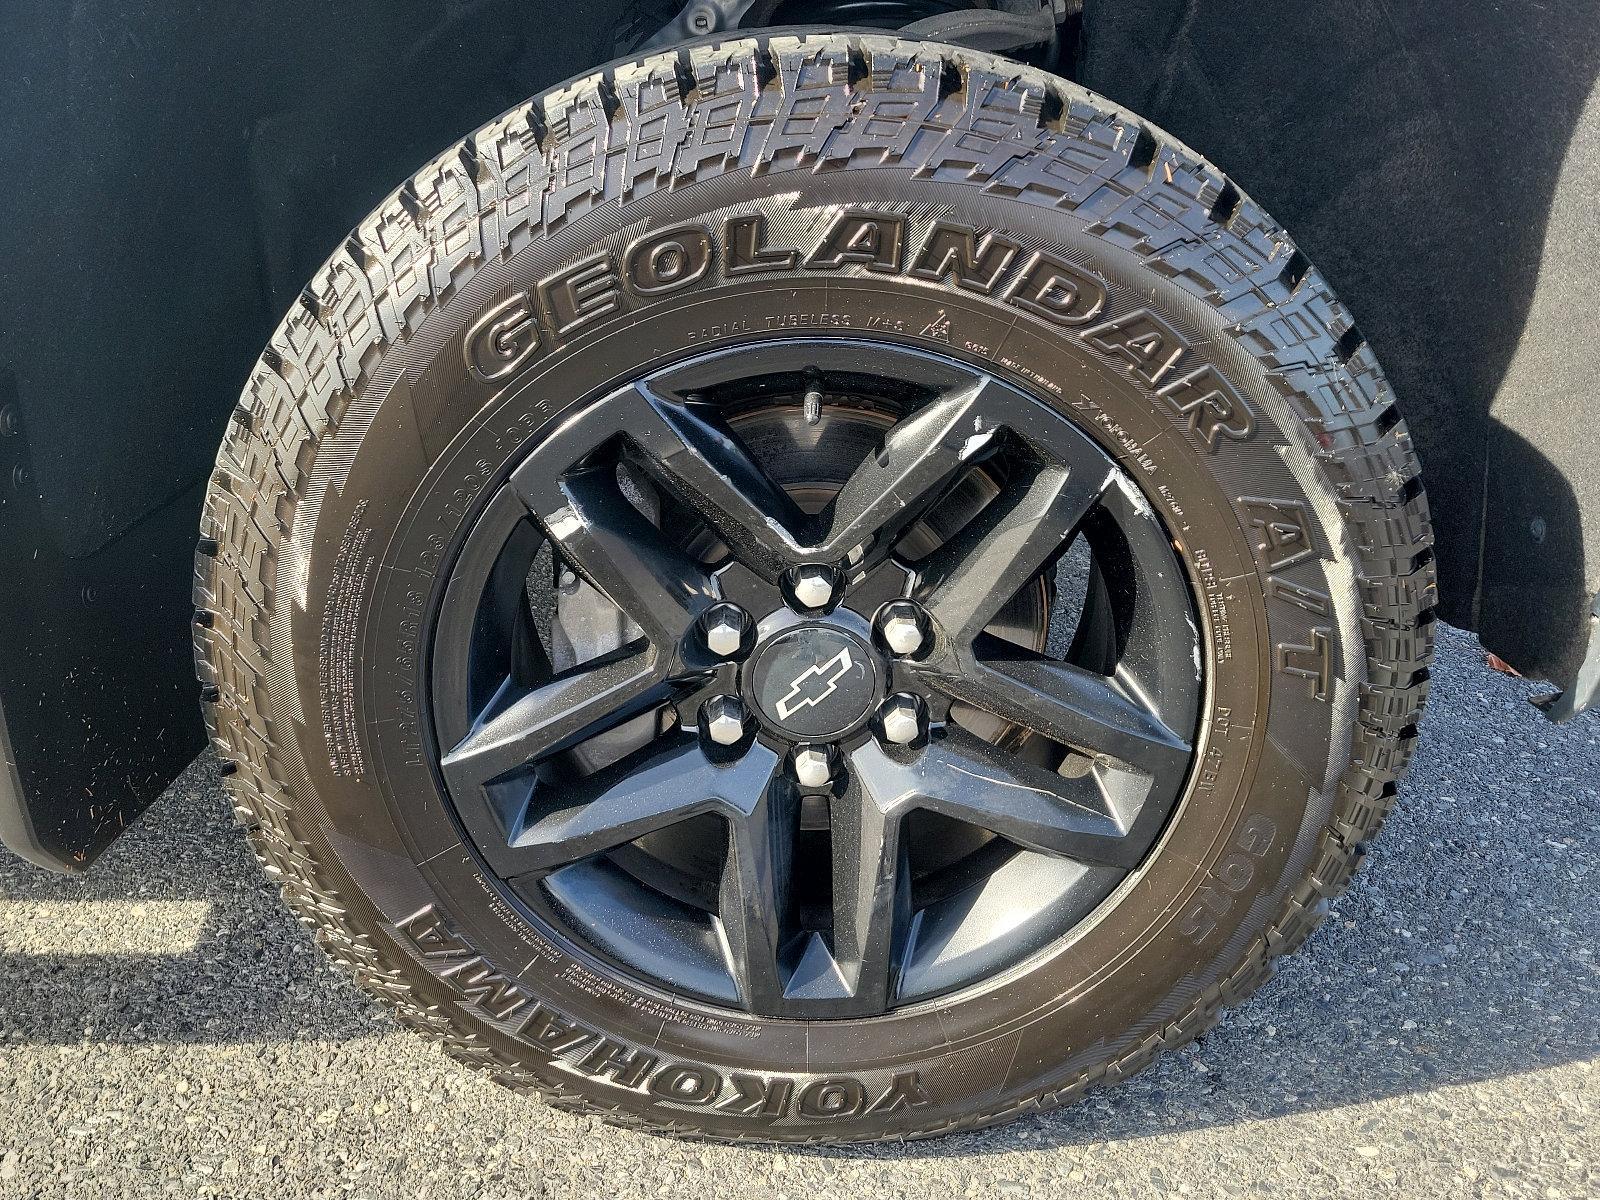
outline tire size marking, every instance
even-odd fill
[[[338,545],[327,589],[318,640],[318,677],[322,731],[334,776],[359,779],[366,774],[367,764],[355,702],[355,673],[361,609],[376,558],[367,550],[372,530],[362,524],[368,500],[360,500]]]
[[[1257,421],[1243,397],[1175,328],[1146,307],[1108,317],[1112,297],[1105,282],[1075,263],[1038,249],[1030,253],[1000,232],[955,223],[847,208],[838,210],[810,244],[773,245],[767,220],[761,213],[730,218],[719,229],[691,223],[647,235],[618,253],[608,250],[567,265],[497,303],[468,329],[461,349],[469,374],[484,384],[498,384],[595,325],[715,277],[726,281],[758,273],[862,271],[991,296],[1056,328],[1149,389],[1156,402],[1209,453],[1225,441],[1247,441],[1254,436]],[[849,324],[826,313],[764,319],[767,330],[806,325]],[[743,319],[697,331],[690,342],[704,343],[751,330],[756,322]],[[954,342],[948,319],[920,330],[930,340]],[[990,358],[989,346],[976,351]]]

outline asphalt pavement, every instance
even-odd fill
[[[230,818],[213,763],[201,758],[85,879],[53,877],[0,853],[0,1197],[473,1197],[778,1197],[800,1200],[991,1196],[1406,1197],[1507,1196],[1585,1200],[1600,1192],[1600,714],[1552,727],[1525,702],[1540,687],[1490,670],[1473,638],[1445,629],[1420,754],[1389,825],[1332,917],[1266,988],[1200,1043],[1072,1109],[975,1134],[907,1146],[796,1151],[690,1145],[567,1115],[496,1087],[395,1026],[325,962],[258,872]]]

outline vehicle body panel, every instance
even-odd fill
[[[0,442],[0,714],[8,731],[0,745],[0,839],[32,860],[73,870],[87,864],[204,745],[189,643],[193,552],[204,483],[241,384],[285,308],[343,235],[401,181],[451,139],[610,53],[621,4],[612,0],[563,5],[512,0],[355,0],[337,5],[294,0],[232,10],[186,0],[147,7],[87,0],[66,8],[17,4],[0,10],[0,283]]]
[[[633,8],[619,0],[556,5],[544,0],[286,2],[227,13],[192,1],[143,9],[90,0],[58,12],[25,5],[0,13],[0,179],[9,217],[0,234],[0,602],[0,840],[37,862],[73,870],[88,863],[203,744],[188,651],[189,579],[199,501],[221,432],[245,376],[281,312],[345,232],[436,149],[527,96],[612,56]],[[1600,253],[1592,203],[1600,188],[1600,117],[1593,95],[1600,31],[1600,4],[1586,0],[1552,10],[1297,0],[1270,8],[1219,0],[1088,0],[1076,75],[1207,153],[1289,228],[1349,304],[1390,375],[1422,454],[1438,537],[1443,613],[1526,671],[1570,683],[1588,648],[1588,607],[1600,587],[1600,438],[1589,384],[1600,368],[1600,327],[1590,272]]]
[[[1079,79],[1187,141],[1221,166],[1287,228],[1351,310],[1391,381],[1419,450],[1436,531],[1442,617],[1479,633],[1484,644],[1528,675],[1571,686],[1586,654],[1596,653],[1590,613],[1600,586],[1600,287],[1595,274],[1600,258],[1600,2],[1581,0],[1550,6],[1293,0],[1268,7],[1236,0],[1089,0]]]

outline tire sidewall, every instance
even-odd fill
[[[301,745],[305,829],[371,907],[374,925],[408,961],[420,991],[467,1019],[494,1060],[610,1107],[738,1136],[871,1136],[920,1129],[1071,1084],[1163,1033],[1238,964],[1304,871],[1349,753],[1349,725],[1359,678],[1357,613],[1336,558],[1343,534],[1293,411],[1212,309],[1074,216],[883,168],[783,191],[781,176],[709,178],[643,211],[612,205],[473,279],[433,312],[362,395],[359,414],[318,450],[318,463],[335,477],[296,529],[298,579],[278,614],[294,652],[297,718],[282,731]],[[1193,776],[1155,852],[1061,947],[983,988],[862,1023],[762,1021],[675,1000],[628,982],[527,922],[483,873],[441,801],[425,699],[428,625],[463,529],[526,449],[564,410],[659,364],[766,336],[880,338],[979,365],[1069,414],[1137,479],[1172,535],[1194,584],[1208,679]],[[702,276],[661,296],[632,294],[502,382],[473,377],[464,348],[487,311],[522,293],[538,298],[578,264],[625,257],[652,230],[699,229],[718,247],[730,217],[768,211],[774,240],[799,251],[799,265],[727,277],[715,260]],[[883,216],[881,197],[902,220],[907,262],[936,220],[1006,233],[1031,253],[1047,253],[1099,280],[1108,298],[1095,319],[1064,327],[1004,299],[858,263],[812,268],[803,261],[843,213]],[[1250,437],[1212,439],[1126,365],[1085,342],[1083,331],[1145,308],[1183,344],[1183,371],[1212,367],[1255,414]],[[1261,515],[1299,513],[1311,553],[1285,566]],[[742,1074],[787,1097],[779,1111],[735,1112]],[[1282,599],[1284,582],[1329,600],[1326,614]],[[1302,649],[1332,666],[1308,680]]]

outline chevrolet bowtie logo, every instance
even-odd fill
[[[848,646],[832,657],[809,667],[793,680],[788,691],[774,706],[780,720],[786,720],[801,710],[818,705],[838,690],[838,682],[854,665]]]

